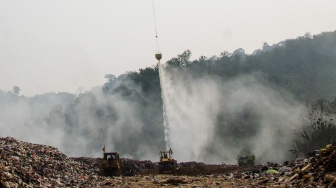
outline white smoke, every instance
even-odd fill
[[[248,146],[260,162],[271,161],[280,162],[288,157],[288,149],[292,149],[291,143],[293,130],[300,124],[300,117],[302,110],[302,105],[294,100],[290,94],[278,88],[271,87],[260,75],[250,75],[224,81],[218,78],[208,77],[197,77],[175,70],[168,72],[164,72],[162,79],[167,120],[166,135],[167,146],[171,147],[174,153],[174,157],[179,161],[199,161],[211,163],[225,163],[236,164],[236,157],[243,148]],[[0,136],[10,136],[25,141],[49,145],[56,147],[69,156],[101,157],[103,144],[106,146],[106,151],[119,151],[123,157],[134,158],[140,160],[158,160],[157,154],[163,145],[158,142],[165,133],[158,117],[162,116],[155,107],[152,111],[149,106],[144,110],[142,104],[138,102],[139,96],[135,97],[133,101],[116,94],[106,94],[99,89],[94,91],[83,93],[76,100],[33,100],[29,98],[14,96],[10,99],[2,98],[0,109]],[[252,136],[239,138],[230,131],[240,123],[248,127],[248,122],[236,122],[246,107],[259,117],[258,122],[250,122],[258,125]],[[137,85],[129,86],[144,100],[148,99]],[[156,125],[158,129],[149,134],[148,124]],[[144,114],[151,119],[144,120]],[[154,122],[145,123],[154,119]],[[70,117],[64,116],[71,113]]]
[[[69,156],[77,157],[81,156],[90,157],[101,157],[103,144],[106,146],[106,151],[119,151],[122,157],[133,158],[134,153],[144,159],[156,160],[158,153],[153,151],[153,147],[147,147],[137,143],[137,136],[142,133],[143,123],[140,112],[138,103],[123,99],[120,95],[106,94],[100,89],[94,91],[84,93],[75,100],[65,100],[58,97],[56,93],[54,97],[35,97],[29,98],[8,93],[1,93],[0,100],[1,105],[0,112],[0,136],[5,137],[9,136],[23,141],[48,145],[55,147]],[[124,148],[122,146],[131,146],[136,149]],[[66,113],[66,109],[70,115],[67,120]],[[124,143],[126,139],[129,143]],[[135,85],[133,89],[137,89]]]
[[[9,92],[5,93],[1,92],[0,101],[1,105],[0,112],[0,136],[4,137],[8,136],[25,141],[35,143],[45,144],[55,146],[59,146],[63,143],[61,138],[64,136],[64,127],[60,125],[61,126],[55,127],[49,127],[46,121],[51,108],[57,105],[66,106],[70,102],[74,102],[74,96],[69,95],[60,93],[58,95],[52,93],[46,94],[43,96],[36,96],[31,98],[27,98],[22,96],[20,97]]]
[[[213,162],[218,163],[222,162],[234,164],[237,156],[244,146],[239,144],[244,142],[249,143],[250,149],[256,156],[260,162],[269,161],[273,161],[280,162],[288,157],[288,149],[291,149],[291,140],[293,131],[299,123],[302,107],[289,93],[270,87],[260,76],[254,75],[245,76],[224,82],[214,78],[195,78],[190,76],[186,76],[184,72],[182,77],[180,72],[176,70],[169,72],[165,72],[166,76],[164,82],[166,97],[166,105],[169,127],[169,134],[176,159],[180,161],[196,161]],[[232,142],[222,143],[220,137],[226,136],[216,132],[217,118],[221,113],[231,118],[243,111],[248,106],[260,116],[259,128],[257,134],[252,138],[241,139],[235,137]],[[215,149],[215,155],[206,153],[209,147]],[[223,123],[224,129],[235,126]]]

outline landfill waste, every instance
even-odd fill
[[[279,172],[278,171],[273,169],[270,169],[266,171],[268,174],[278,174]]]
[[[56,148],[50,146],[23,142],[10,137],[4,138],[0,137],[0,187],[12,188],[13,187],[163,187],[262,187],[336,187],[336,143],[327,146],[318,152],[315,151],[302,160],[287,161],[282,164],[267,163],[262,165],[248,166],[241,167],[237,165],[217,164],[206,164],[198,162],[184,162],[178,164],[176,175],[166,174],[158,174],[158,162],[152,162],[148,160],[141,161],[123,158],[122,165],[128,168],[132,168],[134,172],[134,176],[118,176],[112,177],[99,175],[100,158],[95,158],[79,157],[75,158],[66,156]],[[279,173],[266,173],[271,171]]]

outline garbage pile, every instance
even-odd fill
[[[128,185],[128,181],[133,182],[132,177],[128,177],[132,179],[127,181],[125,176],[113,177],[100,176],[100,172],[101,158],[88,158],[84,157],[74,158],[70,158],[65,155],[56,148],[50,146],[30,143],[17,140],[11,137],[0,137],[0,187],[12,188],[13,187],[95,187],[118,186]],[[131,169],[139,173],[149,173],[148,171],[156,172],[158,168],[157,164],[150,161],[140,161],[122,158],[121,160],[124,169]],[[134,181],[143,184],[145,180],[150,180],[150,176],[141,177],[134,177]]]
[[[192,168],[198,166],[204,166],[205,164],[201,162],[192,161],[190,162],[183,162],[179,163],[179,166],[183,168]]]
[[[10,137],[0,138],[0,187],[70,187],[76,186],[83,187],[96,187],[97,185],[114,184],[118,185],[119,180],[114,180],[109,177],[101,177],[97,175],[99,168],[94,159],[86,161],[82,159],[74,160],[69,158],[58,150],[59,149],[50,146],[35,144],[19,141]]]
[[[145,173],[150,170],[158,170],[158,164],[152,162],[148,160],[142,161],[135,160],[124,158],[121,159],[122,167],[123,168],[127,169],[131,169],[135,172],[140,173]]]
[[[96,169],[96,170],[100,168],[101,164],[101,158],[96,158],[80,157],[71,157],[68,159],[82,163],[88,165]]]
[[[159,186],[172,187],[178,186],[181,187],[336,187],[336,143],[316,151],[309,153],[306,158],[293,161],[287,161],[282,164],[275,164],[270,162],[263,165],[248,166],[244,166],[220,164],[207,164],[195,162],[189,162],[179,163],[176,175],[166,174],[158,174],[158,164],[150,161],[140,161],[129,159],[121,158],[123,169],[131,169],[135,171],[135,176],[128,177],[124,176],[108,177],[99,175],[101,162],[101,158],[87,158],[83,157],[75,158],[69,158],[56,148],[49,146],[29,143],[16,140],[10,137],[0,138],[0,187],[109,187],[113,186],[126,187],[155,187]]]
[[[123,169],[131,169],[135,172],[140,173],[145,173],[150,170],[157,170],[158,168],[158,164],[156,163],[150,162],[152,161],[146,160],[142,161],[125,158],[121,158],[121,165]],[[101,158],[97,158],[79,157],[73,157],[68,159],[75,161],[86,164],[96,169],[96,170],[100,168],[101,164]]]
[[[234,173],[227,176],[236,179],[248,180],[250,185],[259,186],[282,186],[286,187],[290,186],[295,187],[336,187],[336,142],[335,144],[331,144],[324,148],[309,153],[305,159],[299,159],[295,161],[287,161],[283,164],[268,163],[264,165],[259,169],[255,171],[249,171],[241,173]]]
[[[294,185],[306,187],[310,186],[314,187],[315,186],[322,185],[330,187],[336,187],[336,143],[330,144],[320,150],[316,151],[313,155],[303,160],[292,168],[293,171],[289,180],[287,181],[293,182]]]

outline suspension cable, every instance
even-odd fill
[[[154,0],[152,0],[152,5],[153,11],[154,21],[155,31],[156,37],[155,35],[157,42],[156,40],[157,44],[158,52],[160,52],[159,43],[157,31],[157,27],[156,18],[154,4]]]

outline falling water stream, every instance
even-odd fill
[[[169,135],[169,126],[166,107],[167,106],[166,99],[166,89],[164,83],[165,77],[163,68],[159,60],[158,62],[159,74],[160,83],[161,91],[162,104],[163,116],[163,122],[165,138],[166,146],[166,150],[168,151],[171,146],[171,143]]]

